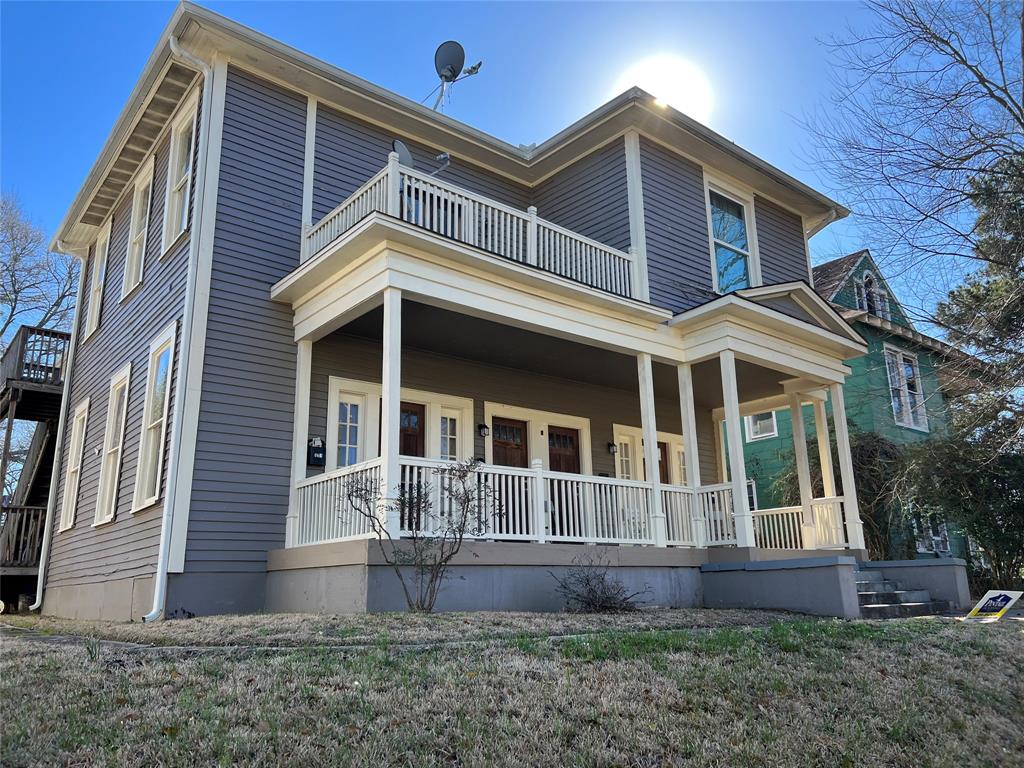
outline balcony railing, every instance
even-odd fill
[[[304,234],[302,260],[315,255],[372,212],[384,213],[437,234],[521,264],[529,265],[595,288],[626,297],[634,297],[637,284],[636,261],[631,254],[615,249],[538,217],[536,207],[522,211],[398,164],[397,155],[391,154],[388,165]]]
[[[46,385],[63,386],[64,371],[71,334],[44,328],[21,326],[0,361],[0,389],[5,388],[10,381],[20,381]]]

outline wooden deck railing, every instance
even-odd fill
[[[39,563],[46,507],[3,507],[0,511],[2,518],[0,525],[0,567],[36,567]]]
[[[4,388],[8,381],[20,381],[59,386],[63,384],[70,334],[45,328],[22,326],[15,335],[0,361],[0,389]]]
[[[390,215],[432,232],[522,264],[526,264],[617,295],[635,297],[637,263],[632,254],[615,249],[538,217],[536,207],[523,211],[398,164],[397,155],[392,155],[387,166],[305,233],[302,245],[302,261],[315,255],[369,214],[376,211]]]

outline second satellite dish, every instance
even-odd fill
[[[399,163],[411,169],[415,167],[413,156],[407,146],[400,140],[395,139],[392,144],[393,150],[399,157]]]

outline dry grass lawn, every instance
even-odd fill
[[[805,619],[749,612],[668,611],[616,617],[503,615],[326,617],[260,617],[170,622],[151,627],[88,624],[89,634],[150,643],[263,646],[336,640],[334,647],[174,649],[157,650],[105,645],[94,640],[62,644],[4,638],[0,666],[1,765],[344,765],[901,766],[1024,765],[1024,622],[971,627],[947,620],[915,620],[881,623]],[[84,624],[38,623],[52,633],[82,632]],[[469,637],[482,640],[476,644],[444,643]]]

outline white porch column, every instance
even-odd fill
[[[647,481],[652,485],[652,505],[651,512],[655,546],[666,547],[667,533],[665,517],[662,508],[662,503],[659,464],[660,453],[658,449],[652,359],[649,353],[641,353],[637,357],[642,432]]]
[[[401,289],[389,287],[383,291],[383,322],[380,451],[381,459],[382,499],[392,500],[396,497],[400,480],[399,450],[401,395]],[[397,539],[400,531],[400,522],[397,510],[389,509],[386,524],[392,537]]]
[[[696,492],[701,482],[693,392],[692,369],[690,364],[679,364],[677,368],[681,421],[686,479],[684,484]],[[706,535],[703,516],[699,511],[700,507],[696,495],[690,496],[692,505],[691,518],[694,528],[695,545],[701,547],[705,545]]]
[[[811,507],[812,491],[805,425],[802,408],[802,399],[800,394],[791,394],[789,397],[795,459],[800,493],[800,504],[802,508],[802,533],[803,547],[807,549],[815,548],[817,544]]]
[[[865,543],[862,523],[860,519],[849,439],[849,434],[846,417],[843,385],[836,383],[830,386],[830,391],[837,444],[837,447],[843,491],[843,505],[846,521],[848,544],[851,549],[865,549]]]
[[[286,547],[296,546],[298,532],[297,528],[299,515],[297,483],[305,479],[309,420],[312,341],[304,339],[297,342],[295,391],[294,404],[292,460],[290,478],[288,514],[286,520]]]
[[[819,460],[822,477],[823,493],[824,497],[831,497],[836,495],[834,478],[828,421],[825,401],[816,399],[814,403],[814,412],[816,433],[819,455]]]
[[[720,353],[720,362],[728,447],[728,461],[731,478],[733,510],[738,547],[756,547],[752,515],[749,505],[746,490],[746,475],[740,422],[741,418],[739,406],[735,359],[735,353],[729,349]]]

